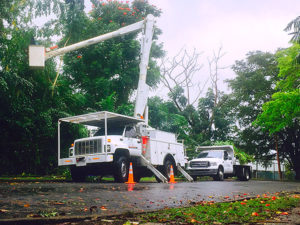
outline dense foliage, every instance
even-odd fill
[[[48,59],[43,70],[31,69],[28,65],[28,45],[34,43],[48,46],[57,45],[61,47],[68,45],[112,31],[141,20],[150,13],[159,18],[161,11],[146,1],[140,0],[129,2],[91,0],[92,10],[86,13],[84,0],[57,0],[51,1],[35,0],[0,1],[0,149],[2,157],[0,164],[1,174],[31,173],[40,174],[55,173],[57,169],[57,122],[58,118],[90,112],[106,110],[133,116],[133,101],[138,84],[140,48],[138,32],[115,38],[92,46],[68,53],[59,59]],[[243,60],[236,61],[232,68],[236,74],[235,78],[228,81],[232,93],[224,94],[217,89],[217,76],[213,86],[207,90],[204,96],[197,95],[196,101],[191,101],[189,88],[192,84],[192,75],[201,68],[197,61],[199,55],[195,53],[189,57],[195,70],[185,70],[185,79],[188,83],[184,85],[173,77],[176,85],[170,88],[169,98],[163,101],[158,95],[149,99],[150,125],[159,129],[176,133],[179,139],[184,140],[188,155],[193,156],[197,145],[208,145],[224,143],[234,143],[237,152],[245,162],[251,159],[246,153],[254,155],[256,160],[266,160],[269,153],[277,143],[281,159],[286,158],[300,180],[299,126],[300,101],[299,88],[299,16],[287,26],[287,30],[293,30],[293,45],[274,54],[257,51],[248,53],[247,57]],[[156,60],[163,56],[162,44],[158,44],[158,37],[162,30],[155,28],[154,37],[148,71],[147,82],[154,89],[162,78]],[[70,129],[63,129],[63,147],[67,148],[74,138],[87,135],[87,131],[83,127],[63,125]],[[40,27],[34,26],[33,19],[48,16],[45,24]]]
[[[300,51],[300,45],[295,43],[292,47],[278,52],[278,66],[280,70],[278,77],[280,79],[276,86],[276,90],[271,99],[262,106],[262,113],[256,118],[255,124],[259,125],[271,135],[279,138],[280,152],[289,162],[291,167],[296,171],[296,178],[300,180],[300,167],[299,163],[300,159],[300,127],[299,123],[300,113],[300,65],[296,62],[296,58]]]
[[[0,115],[0,149],[2,157],[0,164],[1,174],[31,173],[38,174],[54,173],[57,168],[57,122],[58,118],[99,110],[119,111],[128,114],[133,112],[131,105],[127,105],[129,98],[135,89],[138,81],[139,43],[137,33],[135,33],[111,40],[98,45],[64,55],[64,64],[55,86],[54,81],[57,74],[57,68],[54,60],[47,60],[44,70],[35,70],[28,67],[28,47],[34,37],[36,43],[50,47],[54,35],[61,35],[62,40],[58,45],[62,47],[76,42],[112,31],[126,25],[142,20],[146,14],[151,13],[155,16],[160,16],[160,11],[145,1],[135,1],[131,4],[112,1],[104,2],[94,1],[93,9],[89,14],[85,14],[83,1],[79,0],[58,1],[16,1],[1,1],[0,35],[0,102],[1,106]],[[76,126],[72,126],[67,129],[63,129],[63,146],[67,147],[73,139],[87,134],[85,130]],[[148,82],[152,87],[157,83],[159,74],[155,62],[151,59],[148,74]],[[51,15],[54,19],[48,20],[44,26],[40,28],[34,26],[31,22],[35,16]],[[161,47],[153,42],[152,57],[159,57],[162,53]],[[153,39],[155,40],[161,31],[157,29]]]
[[[256,159],[263,160],[262,156],[267,155],[270,150],[275,148],[274,141],[267,133],[263,132],[261,128],[253,127],[252,123],[261,111],[262,105],[271,99],[272,94],[275,92],[274,87],[277,81],[278,69],[275,55],[258,51],[256,52],[250,52],[245,60],[237,61],[233,67],[236,74],[236,78],[228,81],[230,88],[231,86],[232,91],[229,102],[232,107],[231,111],[235,114],[236,121],[235,136],[234,141],[237,146],[247,152],[256,155]]]

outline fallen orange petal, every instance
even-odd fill
[[[101,210],[106,210],[108,209],[104,206],[101,206]]]
[[[24,207],[26,207],[26,208],[31,206],[29,204],[25,204]]]
[[[281,215],[288,215],[288,212],[282,212]]]
[[[254,216],[258,216],[260,215],[256,212],[254,212],[250,215]]]

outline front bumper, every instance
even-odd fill
[[[187,172],[192,176],[212,176],[217,174],[218,169],[188,169]]]
[[[62,158],[58,160],[58,166],[76,165],[77,166],[87,166],[87,164],[97,163],[112,162],[113,160],[113,156],[112,154],[108,154],[106,155],[103,154],[99,155],[94,155],[78,156],[67,158]]]

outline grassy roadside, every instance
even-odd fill
[[[229,224],[236,223],[238,224],[251,223],[269,220],[278,215],[285,216],[289,216],[289,209],[299,206],[300,202],[300,194],[293,194],[287,195],[282,193],[278,193],[275,195],[265,195],[250,199],[241,201],[218,203],[214,203],[213,201],[205,202],[205,201],[197,203],[195,206],[186,208],[178,208],[168,209],[152,213],[143,214],[138,217],[140,223],[153,222],[171,224],[173,223],[178,224],[191,224],[195,223],[214,224]]]
[[[21,175],[17,176],[0,176],[0,182],[9,182],[20,181],[18,182],[26,181],[30,182],[49,181],[71,181],[71,179],[72,178],[61,175],[38,176],[24,176]],[[85,180],[88,182],[114,182],[114,178],[112,177],[100,177],[102,178],[95,176],[90,176]],[[152,182],[156,182],[156,179],[153,177],[145,177],[141,179],[140,182],[146,182],[144,183]],[[179,181],[184,179],[176,179],[176,181]]]
[[[194,206],[190,207],[166,209],[153,212],[143,213],[135,213],[129,212],[121,215],[102,217],[103,216],[91,215],[90,217],[80,218],[60,218],[55,215],[49,215],[50,218],[45,218],[41,220],[38,218],[30,218],[29,219],[16,224],[25,224],[23,222],[39,224],[82,225],[141,225],[143,224],[148,225],[177,224],[185,225],[196,224],[212,224],[216,225],[229,224],[280,224],[284,223],[295,224],[299,224],[300,218],[300,193],[277,193],[275,194],[258,196],[254,198],[242,200],[240,201],[216,203],[212,201],[204,201],[196,203]]]
[[[38,182],[39,181],[65,181],[66,179],[66,177],[64,176],[57,176],[53,175],[45,176],[24,176],[20,175],[22,176],[1,176],[0,179],[0,183],[1,181],[3,182],[20,181]]]
[[[183,208],[171,208],[149,213],[140,213],[136,214],[131,212],[126,213],[122,215],[114,216],[103,218],[95,216],[85,220],[68,222],[63,224],[84,225],[113,225],[143,225],[141,224],[150,225],[175,224],[187,225],[196,224],[211,224],[215,225],[232,224],[277,224],[292,222],[291,224],[299,224],[300,202],[300,193],[277,193],[273,195],[264,195],[253,198],[240,201],[216,203],[212,201],[204,201],[196,203],[195,206]],[[292,209],[297,208],[298,211],[292,213]],[[298,218],[295,219],[295,213]]]

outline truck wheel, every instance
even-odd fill
[[[128,161],[127,157],[123,156],[121,156],[115,163],[114,174],[114,178],[116,182],[124,183],[125,182],[128,180],[128,176],[129,170]]]
[[[249,181],[250,177],[250,173],[249,169],[245,168],[243,174],[243,176],[239,178],[239,180],[244,181]]]
[[[170,176],[171,166],[172,164],[174,174],[175,176],[175,165],[173,161],[169,159],[167,159],[164,164],[163,173],[163,175],[165,175],[169,182],[170,178]]]
[[[217,175],[216,175],[212,178],[216,181],[223,181],[224,179],[224,173],[222,168],[220,167],[217,172]]]
[[[194,181],[197,181],[197,176],[193,175],[194,176],[190,176],[192,177]]]
[[[85,171],[80,168],[75,167],[71,167],[70,172],[71,170],[71,173],[72,181],[77,182],[84,182],[86,177]]]

